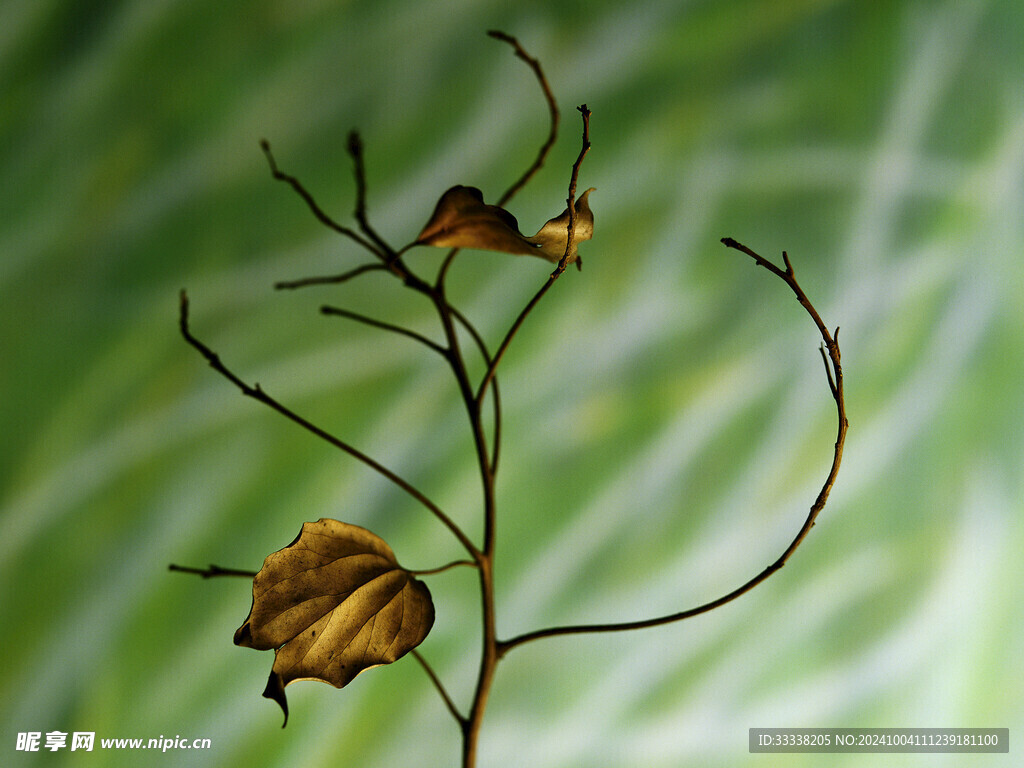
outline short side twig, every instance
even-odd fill
[[[460,713],[438,677],[432,668],[419,651],[414,649],[410,652],[420,664],[431,680],[444,702],[449,711],[457,722],[462,726],[466,721],[465,716]]]
[[[278,281],[274,286],[277,290],[302,288],[315,285],[338,284],[346,282],[365,273],[373,271],[387,271],[387,266],[383,263],[373,263],[362,265],[337,275],[317,276],[288,281]]]
[[[394,251],[377,233],[369,223],[366,213],[366,190],[365,171],[361,139],[357,131],[351,131],[348,138],[348,151],[354,162],[354,171],[356,187],[356,203],[354,215],[364,234],[387,256],[388,260],[392,260],[398,256]]]
[[[486,33],[491,37],[507,43],[514,48],[515,55],[526,63],[532,70],[541,88],[549,110],[550,124],[548,137],[542,145],[535,160],[522,176],[513,183],[499,199],[497,204],[504,207],[518,191],[524,187],[543,165],[549,153],[557,138],[560,117],[556,101],[539,61],[524,50],[516,38],[500,31],[492,30]]]
[[[848,424],[845,407],[843,377],[838,340],[838,327],[834,335],[829,331],[797,282],[787,254],[783,256],[785,269],[780,268],[731,238],[724,238],[722,242],[728,247],[742,251],[753,258],[756,264],[767,269],[787,283],[794,292],[801,304],[814,321],[824,341],[822,352],[830,390],[835,401],[838,425],[832,464],[823,485],[804,522],[791,542],[780,556],[757,575],[735,589],[714,600],[684,611],[644,620],[628,622],[554,627],[526,633],[499,643],[499,654],[503,655],[513,648],[541,638],[573,634],[626,631],[662,625],[690,618],[713,610],[747,593],[782,568],[806,537],[826,503],[840,467]]]
[[[364,315],[337,307],[326,305],[322,305],[320,311],[323,315],[344,317],[367,325],[396,333],[413,339],[446,357],[448,353],[446,348],[419,333],[397,325],[377,320]]]
[[[275,179],[288,183],[305,202],[316,218],[327,227],[351,239],[368,250],[376,254],[382,259],[386,258],[385,254],[354,231],[339,224],[324,212],[297,178],[281,171],[278,167],[268,140],[261,140],[260,145],[270,166],[271,172]]]

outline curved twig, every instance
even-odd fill
[[[186,292],[182,290],[180,296],[180,331],[187,342],[203,355],[211,367],[238,387],[243,394],[263,403],[308,431],[359,460],[385,477],[418,501],[437,517],[456,537],[474,559],[479,558],[480,552],[458,525],[432,501],[407,481],[389,469],[359,450],[298,415],[267,394],[258,384],[250,386],[231,371],[222,363],[218,355],[193,336],[189,328],[189,302]]]
[[[388,266],[383,263],[372,263],[359,266],[342,274],[325,276],[317,276],[288,281],[279,281],[274,284],[275,289],[281,290],[286,289],[295,289],[315,285],[338,284],[346,282],[367,272],[374,271],[388,271]]]
[[[491,37],[507,43],[513,47],[516,56],[524,61],[532,70],[541,88],[549,109],[550,121],[549,134],[532,165],[527,169],[519,179],[514,182],[498,200],[497,205],[504,206],[518,191],[524,187],[543,165],[549,152],[557,138],[560,116],[555,98],[538,59],[531,56],[524,50],[516,38],[500,31],[490,30],[487,34]]]
[[[420,664],[431,680],[455,720],[461,725],[466,722],[466,718],[459,711],[438,677],[432,668],[422,655],[415,648],[410,652]]]
[[[329,305],[323,305],[320,309],[321,314],[331,316],[340,316],[374,327],[390,331],[414,339],[447,358],[448,352],[446,348],[423,335],[409,329],[389,323],[377,320],[361,314]]]
[[[758,574],[730,592],[714,600],[684,611],[640,621],[555,627],[529,632],[499,643],[499,657],[521,644],[547,637],[573,634],[626,631],[662,625],[686,619],[715,609],[747,593],[782,568],[806,537],[826,503],[840,467],[848,424],[845,407],[843,377],[838,339],[838,327],[834,333],[830,332],[798,283],[787,253],[782,254],[786,269],[780,268],[731,238],[723,238],[722,242],[728,247],[739,250],[753,258],[756,264],[769,270],[789,285],[817,327],[823,339],[822,353],[830,390],[836,405],[838,427],[832,464],[824,483],[804,522],[789,545],[777,559]]]

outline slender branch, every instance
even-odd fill
[[[392,324],[376,320],[367,316],[337,307],[325,305],[320,308],[321,314],[345,317],[370,326],[379,328],[412,338],[446,357],[448,356],[448,350],[430,339],[414,331]]]
[[[432,501],[408,482],[369,456],[310,422],[289,409],[267,394],[258,384],[251,386],[247,384],[225,366],[217,355],[191,334],[188,322],[189,303],[186,292],[182,290],[180,296],[180,330],[186,341],[202,354],[211,367],[238,387],[244,394],[266,405],[313,434],[352,456],[378,472],[418,501],[436,516],[459,540],[475,560],[479,555],[479,551],[458,525],[453,521]]]
[[[477,403],[481,403],[488,387],[496,372],[497,368],[515,335],[529,314],[564,271],[567,259],[573,244],[575,232],[575,193],[580,165],[591,146],[589,138],[589,118],[591,113],[585,104],[577,108],[582,117],[583,125],[582,147],[572,169],[567,200],[569,215],[566,250],[555,269],[549,276],[547,281],[532,298],[513,323],[499,347],[480,384],[476,394]]]
[[[346,282],[367,272],[374,271],[385,271],[389,268],[382,262],[362,265],[339,275],[312,277],[289,281],[280,281],[274,284],[275,289],[295,289],[314,285],[337,284]]]
[[[739,250],[752,257],[757,265],[764,267],[787,283],[794,292],[801,304],[814,321],[823,339],[822,355],[830,388],[836,407],[838,425],[832,464],[823,485],[804,522],[788,546],[778,558],[758,574],[730,592],[714,600],[684,611],[641,621],[557,627],[533,631],[499,643],[499,657],[513,648],[531,641],[553,636],[588,633],[626,631],[662,625],[686,619],[711,611],[747,593],[781,569],[807,536],[826,503],[840,467],[848,424],[845,407],[842,369],[838,341],[838,327],[834,335],[829,331],[797,282],[787,254],[782,255],[787,268],[781,269],[746,247],[728,237],[721,241],[728,247]]]
[[[267,140],[261,140],[260,145],[269,163],[272,175],[276,179],[287,183],[300,195],[316,218],[329,228],[353,240],[363,247],[384,259],[385,255],[377,248],[354,231],[337,223],[321,209],[310,194],[296,177],[280,171]]]
[[[256,571],[223,568],[214,564],[205,569],[169,564],[168,570],[176,572],[186,573],[198,575],[205,579],[222,576],[245,577],[251,578],[257,575]]]
[[[356,203],[354,215],[364,234],[373,241],[390,260],[398,256],[395,252],[376,232],[369,223],[366,214],[366,191],[365,172],[361,140],[358,133],[352,130],[348,138],[348,151],[354,162],[354,171],[356,186]]]
[[[528,168],[520,178],[513,183],[499,199],[497,205],[504,206],[518,191],[524,187],[543,165],[549,153],[557,138],[560,117],[556,101],[539,61],[524,50],[516,38],[500,31],[492,30],[486,33],[493,38],[506,42],[514,48],[515,55],[526,63],[532,69],[541,88],[549,109],[550,121],[549,134],[532,165]]]
[[[465,723],[466,718],[460,713],[436,674],[432,668],[422,655],[415,648],[410,652],[420,664],[430,678],[442,698],[448,709],[457,722],[461,725]]]

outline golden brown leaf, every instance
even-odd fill
[[[534,237],[526,237],[519,231],[517,219],[502,207],[484,204],[482,192],[475,187],[453,186],[442,195],[432,216],[417,238],[417,244],[454,248],[468,248],[497,251],[521,255],[534,255],[557,263],[565,253],[569,215],[568,208],[557,217],[547,221]],[[587,199],[592,188],[585,191],[575,202],[576,219],[573,245],[567,263],[575,261],[577,257],[576,246],[580,241],[591,239],[593,231],[593,215]]]
[[[264,696],[275,699],[288,715],[284,687],[295,680],[314,679],[342,688],[365,669],[393,662],[421,643],[433,625],[434,611],[428,588],[399,566],[390,547],[381,538],[361,527],[329,519],[305,523],[298,537],[288,546],[268,556],[253,583],[253,604],[248,618],[235,633],[234,644],[261,650],[275,649],[275,660]]]

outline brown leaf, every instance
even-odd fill
[[[399,566],[390,547],[379,537],[364,528],[328,519],[305,523],[298,537],[288,546],[268,556],[253,583],[253,604],[248,618],[235,633],[234,644],[261,650],[275,649],[275,661],[264,695],[277,701],[288,715],[284,687],[295,680],[314,679],[342,688],[365,669],[395,661],[420,644],[434,624],[434,610],[428,588]]]
[[[534,237],[525,240],[536,245],[540,248],[535,254],[557,263],[565,253],[568,236],[569,212],[567,207],[559,216],[546,222]],[[578,258],[577,249],[578,243],[592,238],[593,233],[594,217],[589,205],[589,194],[595,188],[589,188],[576,199],[574,204],[575,214],[573,243],[566,263],[572,263]]]
[[[453,186],[442,195],[433,214],[415,241],[419,244],[446,247],[470,248],[497,251],[521,255],[534,255],[557,263],[564,253],[567,239],[568,208],[559,216],[548,221],[534,237],[526,237],[519,231],[517,219],[502,207],[484,204],[482,192],[475,187]],[[577,215],[573,246],[567,264],[577,259],[576,244],[593,236],[593,215],[589,207],[588,196],[593,189],[589,189],[576,200],[574,207]]]

